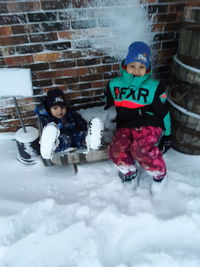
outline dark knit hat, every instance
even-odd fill
[[[135,62],[139,62],[145,65],[146,67],[146,69],[148,69],[150,65],[150,60],[151,52],[149,47],[146,43],[137,41],[139,42],[134,42],[129,46],[129,50],[127,56],[126,56],[124,64],[127,65],[130,63]]]
[[[59,89],[56,89],[48,91],[46,101],[46,107],[49,109],[54,106],[57,105],[65,106],[66,104],[66,103],[63,91]]]

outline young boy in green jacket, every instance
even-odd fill
[[[111,80],[106,89],[105,95],[107,104],[105,108],[108,108],[114,104],[117,112],[116,123],[117,130],[109,147],[109,151],[110,157],[119,170],[119,175],[123,182],[135,180],[138,174],[136,160],[144,170],[151,175],[153,179],[152,188],[156,188],[161,187],[166,176],[166,165],[163,158],[163,154],[170,148],[171,144],[170,136],[171,132],[171,126],[169,110],[166,104],[166,86],[158,81],[151,78],[151,74],[150,60],[151,52],[149,47],[146,43],[140,42],[134,42],[129,46],[129,50],[127,55],[121,66],[121,76]]]

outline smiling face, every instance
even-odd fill
[[[126,71],[130,74],[132,74],[132,75],[141,77],[145,75],[146,73],[146,66],[143,64],[139,62],[135,62],[137,61],[129,63],[126,67]]]
[[[66,107],[64,106],[59,105],[55,105],[50,108],[50,113],[51,111],[52,116],[57,117],[55,118],[60,119],[62,118],[66,115],[67,111]]]

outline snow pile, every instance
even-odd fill
[[[3,68],[1,69],[0,70],[0,82],[1,80],[0,87],[0,97],[5,97],[12,96],[10,97],[19,96],[24,96],[29,97],[33,95],[32,86],[31,69],[11,68]]]
[[[74,31],[74,44],[77,44],[79,48],[80,46],[86,44],[96,49],[100,49],[105,50],[111,55],[117,57],[124,57],[127,52],[129,44],[135,41],[143,41],[148,43],[150,40],[150,21],[147,12],[143,7],[139,0],[128,0],[124,1],[114,0],[92,0],[88,2],[85,9],[78,8],[78,10],[74,9],[74,15],[73,11],[69,11],[73,14],[74,21],[81,21],[89,28],[80,30],[76,33]],[[97,27],[91,27],[94,22]]]
[[[108,161],[91,164],[80,165],[78,174],[74,175],[73,166],[61,166],[45,168],[40,160],[34,165],[28,166],[16,161],[16,152],[15,141],[0,141],[1,182],[0,193],[1,198],[0,205],[0,267],[23,267],[86,267],[90,266],[97,267],[189,267],[200,267],[200,197],[200,167],[199,162],[200,156],[191,156],[182,154],[172,150],[167,153],[166,158],[168,169],[168,186],[161,199],[154,199],[148,190],[152,179],[142,171],[139,188],[134,192],[129,186],[123,186],[118,177],[117,172],[112,163]]]
[[[42,132],[41,138],[40,141],[40,148],[41,156],[45,159],[52,159],[53,155],[53,150],[54,152],[59,143],[58,138],[60,134],[60,130],[58,129],[56,124],[52,123],[50,123],[46,126],[45,126]]]

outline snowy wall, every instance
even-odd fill
[[[101,105],[104,87],[110,79],[118,75],[119,63],[127,51],[127,47],[132,41],[141,40],[148,42],[151,46],[153,51],[152,63],[155,76],[160,79],[168,79],[173,56],[177,50],[181,17],[185,5],[194,3],[197,1],[177,0],[61,0],[34,0],[14,1],[0,1],[0,20],[0,66],[4,68],[12,67],[23,68],[30,68],[32,73],[33,91],[34,98],[19,99],[19,104],[26,124],[32,124],[36,121],[32,111],[34,106],[49,89],[58,88],[63,90],[74,106],[79,107]],[[12,99],[0,99],[0,132],[15,131],[19,127],[19,123]]]

